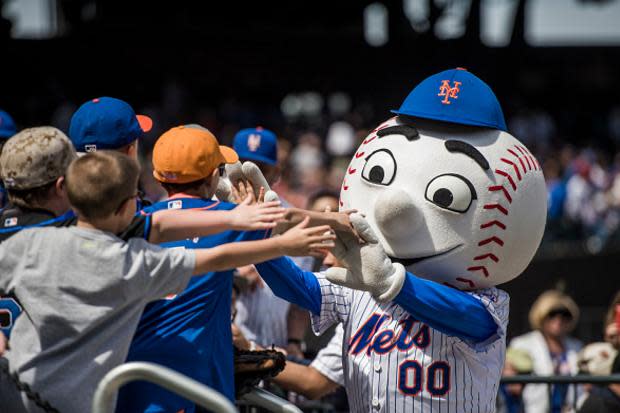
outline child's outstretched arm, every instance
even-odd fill
[[[249,231],[273,229],[284,216],[284,210],[278,201],[251,205],[252,199],[249,195],[241,204],[234,209],[228,211],[170,210],[155,212],[152,216],[152,226],[147,240],[152,243],[159,243],[209,235],[228,230]]]
[[[323,212],[311,211],[293,207],[285,208],[285,213],[283,218],[277,225],[273,232],[276,233],[280,233],[302,221],[306,216],[310,218],[310,226],[325,225],[329,225],[335,232],[343,232],[354,233],[349,218],[349,212]]]
[[[246,265],[258,263],[282,256],[324,256],[323,251],[333,248],[335,236],[327,225],[307,228],[310,220],[307,216],[302,222],[280,236],[264,240],[230,243],[213,248],[195,250],[196,258],[195,275],[213,271],[221,271]]]

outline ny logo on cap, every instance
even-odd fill
[[[259,134],[251,134],[248,136],[248,140],[247,144],[248,148],[251,152],[256,152],[260,146],[261,140],[261,135]]]
[[[460,91],[459,86],[463,83],[461,82],[454,81],[454,86],[450,87],[450,80],[442,80],[442,83],[439,88],[440,92],[437,96],[442,96],[445,98],[440,102],[443,104],[450,104],[450,98],[457,99]]]

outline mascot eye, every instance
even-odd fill
[[[366,162],[362,171],[362,178],[367,181],[372,183],[386,186],[391,184],[394,178],[396,171],[396,162],[390,151],[386,149],[382,149],[374,152],[366,158]]]
[[[436,177],[428,184],[425,195],[427,200],[442,208],[461,213],[466,212],[469,208],[473,199],[477,199],[476,193],[473,186],[470,181],[460,175],[452,174],[445,174]]]

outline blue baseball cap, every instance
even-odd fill
[[[427,78],[417,85],[407,97],[398,110],[392,110],[393,113],[446,122],[484,127],[508,131],[501,107],[494,93],[486,83],[465,69],[458,68],[441,72]]]
[[[110,97],[100,97],[84,103],[74,114],[70,122],[69,137],[78,152],[92,152],[98,150],[115,150],[131,143],[141,137],[152,128],[152,121],[149,117],[142,115],[136,115],[132,107],[122,100]]]
[[[8,113],[0,109],[0,139],[7,139],[11,137],[17,133],[17,129],[13,119]]]
[[[240,130],[235,136],[233,144],[233,148],[238,155],[240,159],[262,162],[274,166],[277,164],[277,137],[272,131],[259,127]]]

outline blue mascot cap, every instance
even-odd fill
[[[427,78],[414,88],[398,110],[392,110],[393,113],[446,122],[484,127],[508,131],[501,107],[494,93],[486,83],[465,69],[458,68],[441,72]]]

